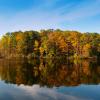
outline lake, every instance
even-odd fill
[[[83,60],[75,60],[55,59],[43,59],[23,60],[14,59],[12,60],[0,60],[0,100],[100,100],[100,63],[99,61]]]

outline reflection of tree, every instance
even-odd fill
[[[96,62],[92,62],[87,60],[81,61],[76,61],[78,60],[71,61],[63,59],[47,59],[49,60],[43,59],[39,60],[34,59],[33,61],[13,61],[15,62],[9,61],[0,61],[0,74],[1,80],[3,80],[7,83],[22,84],[29,85],[36,84],[40,84],[42,86],[47,85],[48,87],[57,86],[62,86],[60,85],[67,86],[76,86],[80,84],[96,84],[100,83],[100,64],[99,64]]]

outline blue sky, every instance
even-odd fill
[[[59,28],[65,30],[77,30],[83,32],[99,32],[100,34],[100,0],[0,0],[0,31],[1,35],[7,32],[17,31],[21,30],[23,31],[28,30],[32,30],[49,29],[57,29]]]

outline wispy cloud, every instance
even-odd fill
[[[77,22],[77,21],[85,19],[89,17],[95,16],[99,14],[100,14],[100,0],[81,0],[81,2],[79,2],[79,0],[47,0],[38,0],[43,2],[41,4],[35,3],[38,4],[34,6],[29,9],[27,9],[14,13],[14,16],[13,13],[9,16],[7,17],[1,14],[0,23],[0,32],[3,33],[10,31],[27,30],[35,29],[36,30],[51,28],[62,28],[63,26],[61,27],[60,23],[67,22],[65,23],[70,23]]]

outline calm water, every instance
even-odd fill
[[[100,80],[100,63],[96,61],[82,60],[83,61],[77,60],[72,61],[64,60],[54,60],[56,59],[50,60],[43,60],[35,59],[31,61],[23,60],[25,61],[17,60],[0,60],[0,100],[100,100],[100,84],[99,86]]]

